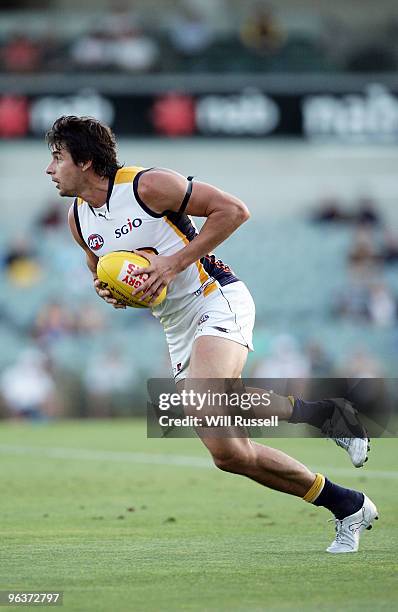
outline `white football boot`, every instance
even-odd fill
[[[336,535],[335,539],[326,551],[330,553],[353,553],[358,551],[360,535],[365,529],[370,530],[374,520],[378,520],[378,512],[374,503],[364,494],[364,501],[361,509],[355,513],[341,520],[335,518],[335,523]]]
[[[352,462],[355,467],[362,467],[368,459],[367,455],[370,450],[370,442],[369,438],[346,438],[333,438],[334,442],[339,446],[346,450]]]
[[[366,430],[359,419],[358,412],[350,402],[344,398],[332,398],[335,409],[330,419],[325,422],[322,428],[322,432],[330,438],[339,446],[346,450],[352,462],[355,467],[362,467],[368,459],[368,451],[370,451],[370,441]]]

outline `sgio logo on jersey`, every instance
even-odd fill
[[[96,251],[103,247],[104,243],[104,240],[102,236],[98,234],[92,234],[87,238],[87,243],[90,249]]]
[[[115,231],[115,237],[120,239],[122,235],[125,235],[132,231],[133,229],[138,228],[142,225],[142,221],[140,218],[136,218],[132,220],[131,221],[128,217],[127,221],[128,222],[121,227],[122,228],[117,228]]]

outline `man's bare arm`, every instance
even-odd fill
[[[243,223],[249,219],[250,215],[246,205],[236,197],[209,184],[193,181],[192,192],[186,211],[190,215],[200,217],[206,217],[206,221],[200,231],[198,236],[176,254],[177,271],[180,272],[199,259],[209,253],[225,240]],[[155,169],[145,173],[141,176],[138,188],[138,194],[145,204],[156,213],[162,213],[167,210],[178,212],[185,195],[187,187],[187,180],[182,175],[168,170]]]
[[[170,256],[156,256],[149,254],[144,255],[149,260],[150,266],[144,271],[149,274],[149,279],[134,292],[142,291],[141,300],[150,298],[152,303],[160,293],[176,276],[190,265],[212,251],[217,246],[224,241],[243,223],[250,217],[247,207],[241,200],[213,186],[199,182],[194,182],[191,195],[185,212],[193,216],[206,217],[206,221],[197,236],[179,251]],[[184,199],[188,185],[187,180],[181,175],[172,171],[153,169],[142,174],[138,186],[138,194],[141,200],[154,212],[159,214],[167,211],[178,212]],[[138,269],[132,274],[140,274],[145,269]]]

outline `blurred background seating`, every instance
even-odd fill
[[[85,2],[54,0],[35,2],[2,2],[0,21],[0,160],[3,217],[0,233],[0,413],[48,418],[59,416],[107,416],[132,414],[145,404],[146,379],[171,375],[165,340],[158,322],[146,311],[115,312],[95,296],[82,253],[70,238],[66,217],[69,202],[56,198],[44,172],[49,157],[42,136],[56,116],[64,113],[92,114],[116,127],[122,163],[167,166],[232,191],[248,203],[253,219],[216,251],[250,287],[256,302],[255,352],[249,356],[246,374],[258,376],[395,376],[398,368],[398,209],[397,168],[398,104],[395,94],[398,48],[396,7],[394,2],[331,3],[287,0],[275,3],[228,0],[207,1]],[[29,407],[14,383],[25,370],[33,381],[35,356],[37,360],[37,399]],[[302,113],[301,133],[295,128]],[[282,107],[281,97],[293,94]]]
[[[396,32],[398,20],[393,2],[384,0],[385,10],[378,13],[376,20],[371,6],[350,6],[322,1],[315,11],[311,2],[302,2],[300,8],[290,0],[273,4],[256,0],[244,3],[228,0],[211,3],[182,0],[176,3],[152,0],[142,5],[131,2],[90,3],[86,2],[83,9],[75,2],[14,2],[12,8],[25,7],[27,11],[21,25],[21,10],[5,11],[0,28],[1,71],[12,73],[31,73],[47,71],[95,71],[114,72],[183,72],[187,70],[214,72],[224,69],[228,71],[270,71],[285,72],[323,70],[367,72],[395,71],[397,67],[398,47]]]

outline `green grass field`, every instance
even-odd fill
[[[348,457],[331,442],[312,439],[275,440],[273,444],[345,485],[364,489],[378,504],[381,521],[362,537],[360,552],[355,555],[331,556],[323,551],[333,538],[333,523],[327,523],[329,513],[298,500],[265,489],[244,478],[223,473],[210,466],[207,453],[198,440],[147,440],[143,422],[131,421],[73,422],[36,426],[7,423],[0,424],[1,492],[1,535],[0,590],[63,590],[65,610],[128,611],[228,611],[317,610],[372,611],[397,609],[398,596],[398,486],[398,440],[375,440],[367,467],[361,470],[351,469]]]

